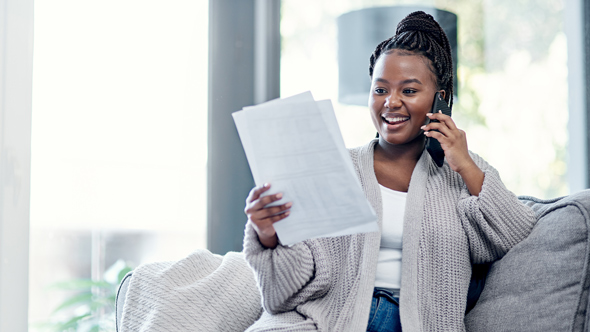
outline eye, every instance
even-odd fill
[[[383,88],[375,88],[374,91],[376,94],[382,94],[386,93],[386,90]]]
[[[417,91],[413,89],[409,89],[407,88],[403,90],[403,93],[406,94],[412,94],[417,92]]]

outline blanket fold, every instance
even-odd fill
[[[230,252],[223,256],[214,254],[206,250],[199,250],[178,261],[143,264],[133,271],[126,294],[121,321],[120,332],[141,331],[157,332],[162,331],[244,331],[260,317],[262,311],[260,294],[252,270],[248,267],[242,253]]]

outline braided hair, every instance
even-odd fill
[[[372,77],[375,64],[378,58],[383,54],[387,54],[394,50],[401,50],[423,56],[430,60],[430,69],[436,77],[438,89],[443,89],[445,92],[445,100],[452,108],[453,98],[453,67],[450,43],[447,36],[441,27],[432,16],[421,11],[416,11],[405,17],[397,26],[395,35],[379,44],[371,55],[369,71],[370,77]]]

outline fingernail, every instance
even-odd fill
[[[276,193],[276,198],[279,199],[283,197],[283,194],[282,193],[278,193],[277,195]]]
[[[287,211],[284,213],[286,217],[287,216],[290,214],[290,211]]]
[[[439,110],[439,113],[442,113],[442,110]]]
[[[289,202],[285,204],[286,209],[287,208],[290,208],[292,206],[292,202]]]
[[[264,182],[263,187],[269,187],[269,183],[265,183]]]
[[[419,128],[423,130],[425,130],[423,129],[427,126],[424,125]]]
[[[429,117],[433,115],[433,113],[427,113],[426,116],[430,116]]]

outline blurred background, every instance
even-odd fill
[[[237,192],[217,191],[211,187],[228,188],[218,176],[211,149],[222,150],[225,143],[241,149],[229,114],[242,107],[276,97],[284,97],[310,90],[316,99],[331,99],[347,147],[355,147],[366,143],[376,135],[366,106],[345,104],[339,101],[338,17],[347,13],[374,7],[409,5],[437,8],[457,15],[458,86],[453,115],[458,126],[467,132],[469,147],[498,169],[507,187],[516,194],[550,198],[569,194],[587,187],[585,175],[573,178],[572,174],[588,168],[571,155],[585,149],[584,143],[572,131],[572,115],[585,120],[585,88],[572,83],[572,75],[583,75],[583,68],[572,67],[572,59],[582,59],[584,50],[571,47],[583,33],[583,24],[568,29],[568,15],[582,15],[580,1],[554,0],[412,0],[249,0],[255,22],[260,12],[255,7],[271,1],[280,14],[268,20],[278,36],[278,69],[269,93],[224,109],[219,103],[237,98],[250,84],[237,72],[235,84],[216,84],[219,75],[213,61],[221,58],[220,47],[249,50],[260,46],[244,44],[246,39],[220,39],[219,26],[238,26],[234,21],[211,22],[227,1],[185,0],[160,1],[150,0],[35,0],[34,5],[34,39],[32,91],[28,311],[29,331],[114,331],[112,297],[121,274],[146,262],[179,259],[198,248],[215,248],[218,253],[239,249],[245,216],[234,213],[228,230],[215,221],[219,209],[232,204],[240,213],[252,179],[246,178]],[[218,162],[225,167],[242,167],[241,175],[249,172],[242,155],[241,164],[220,157]],[[213,246],[229,231],[237,240],[225,247]],[[227,129],[216,127],[214,117],[224,112]],[[361,65],[368,74],[369,53]],[[221,202],[212,202],[212,197],[229,197]],[[242,14],[236,2],[234,17]],[[232,142],[220,141],[226,136],[232,136]],[[580,99],[570,100],[574,90]]]

